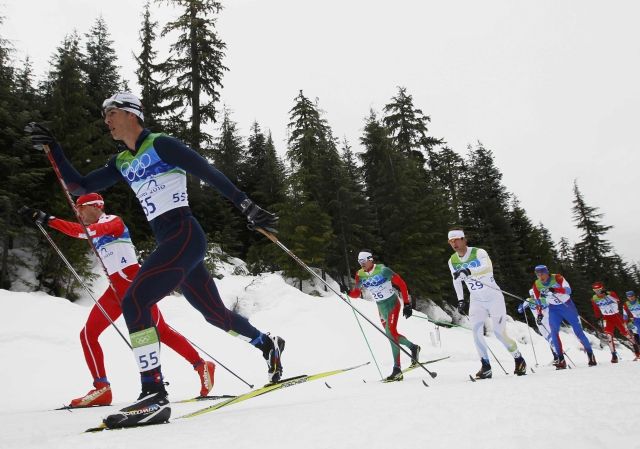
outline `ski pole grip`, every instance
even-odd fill
[[[278,241],[277,237],[273,234],[260,227],[255,227],[255,230],[259,232],[265,236],[274,243],[277,243]]]

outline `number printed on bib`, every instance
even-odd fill
[[[160,346],[157,332],[155,328],[149,328],[141,331],[130,334],[131,341],[135,359],[139,367],[140,372],[147,371],[160,366]]]

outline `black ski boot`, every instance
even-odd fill
[[[415,344],[414,345],[411,350],[411,365],[409,366],[414,366],[418,365],[419,361],[419,356],[421,349],[420,345]]]
[[[402,381],[403,379],[403,375],[402,371],[400,367],[394,366],[392,373],[385,379],[385,382]]]
[[[557,363],[555,364],[556,368],[556,370],[563,370],[567,368],[567,364],[565,359],[563,358],[565,357],[560,357],[562,358],[559,358]]]
[[[167,393],[162,382],[158,383],[144,383],[138,401],[114,414],[107,416],[103,421],[106,426],[111,429],[164,423],[169,421],[171,411]]]
[[[263,351],[263,357],[267,360],[268,368],[268,383],[277,383],[281,379],[283,370],[281,360],[281,355],[285,347],[285,340],[277,336],[272,336],[269,334],[262,334],[262,340],[259,344],[255,345]]]
[[[617,352],[612,352],[611,364],[612,363],[618,363],[619,360],[618,359]]]
[[[519,356],[519,357],[515,358],[515,368],[514,373],[518,376],[526,375],[527,366],[525,361],[523,357]]]
[[[478,379],[487,379],[492,378],[492,370],[489,361],[485,359],[481,359],[481,361],[482,365],[480,370],[476,373],[475,378]]]
[[[588,366],[596,366],[597,364],[595,357],[593,353],[594,352],[591,352],[587,354],[588,356]]]

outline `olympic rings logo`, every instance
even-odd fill
[[[476,259],[469,262],[465,262],[458,264],[452,264],[456,270],[458,270],[464,268],[478,268],[480,265],[480,261]]]
[[[150,166],[151,162],[151,158],[148,154],[144,154],[139,158],[135,158],[130,162],[125,162],[120,168],[122,176],[126,177],[129,181],[133,181],[137,178],[140,178],[144,176],[146,168]]]

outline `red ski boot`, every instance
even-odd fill
[[[201,361],[195,368],[200,378],[201,384],[200,396],[203,397],[207,396],[212,389],[214,385],[214,378],[215,366],[214,362],[201,360]]]
[[[94,381],[94,389],[90,390],[87,394],[82,397],[74,399],[71,402],[70,407],[76,407],[80,408],[84,407],[101,406],[111,405],[112,399],[112,394],[109,382],[104,382]]]

